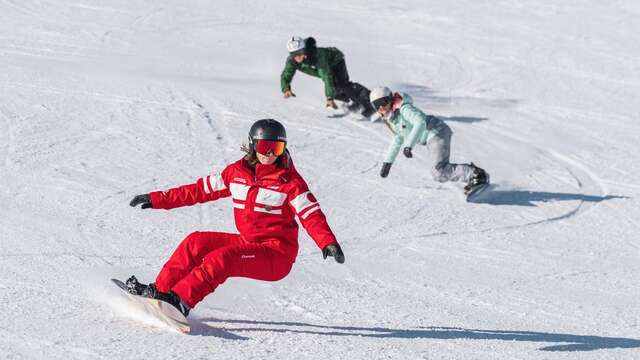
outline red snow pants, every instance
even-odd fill
[[[157,289],[162,292],[174,291],[186,304],[192,308],[206,296],[212,292],[229,277],[243,277],[268,281],[276,281],[282,279],[290,272],[296,255],[282,248],[280,241],[276,239],[259,243],[246,241],[238,234],[214,232],[193,232],[182,241],[173,254],[163,267],[157,277],[155,283]]]

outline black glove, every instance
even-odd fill
[[[345,259],[344,253],[343,253],[339,244],[331,244],[333,245],[328,245],[322,250],[323,258],[325,259],[329,256],[330,256],[334,257],[335,261],[341,264],[344,263]]]
[[[149,194],[144,194],[140,195],[136,195],[132,200],[131,199],[130,206],[135,207],[140,204],[142,204],[141,208],[144,209],[150,208],[152,207],[151,200]]]
[[[403,150],[403,152],[404,156],[408,158],[412,158],[412,151],[411,147],[405,147]]]
[[[388,176],[392,163],[385,163],[387,162],[383,163],[382,168],[380,174],[381,178],[382,176],[383,178]]]

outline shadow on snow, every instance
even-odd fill
[[[627,338],[593,336],[524,331],[490,330],[440,327],[421,327],[414,329],[398,329],[379,327],[328,326],[299,322],[286,322],[239,320],[229,320],[214,318],[199,319],[200,324],[191,332],[195,335],[214,336],[228,339],[245,340],[250,338],[233,334],[232,332],[264,332],[302,334],[333,336],[351,336],[375,338],[422,339],[438,339],[442,340],[451,339],[492,340],[553,343],[538,349],[544,351],[587,351],[618,348],[640,348],[640,340]],[[245,326],[224,329],[208,326],[205,322],[239,325]]]
[[[398,91],[408,93],[419,107],[425,105],[428,107],[429,104],[457,104],[468,103],[502,108],[511,107],[521,102],[516,99],[495,99],[479,97],[465,96],[447,96],[439,95],[440,92],[427,86],[416,84],[402,83],[396,86]],[[435,115],[445,121],[449,121],[467,123],[473,123],[489,120],[485,117],[461,116],[453,116],[449,117],[440,115]]]
[[[536,206],[535,202],[566,201],[577,200],[587,202],[599,202],[614,199],[629,199],[625,196],[611,195],[601,196],[569,193],[529,191],[525,190],[496,190],[496,185],[491,185],[487,190],[476,199],[471,200],[470,202],[483,204],[500,205],[531,206]]]
[[[449,117],[447,116],[437,115],[437,117],[446,122],[452,122],[471,123],[489,120],[488,119],[488,118],[483,117],[479,117],[457,116],[453,116]]]

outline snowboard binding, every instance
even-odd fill
[[[490,179],[489,180],[489,175],[485,170],[478,167],[471,163],[471,165],[473,168],[473,174],[468,183],[464,188],[464,193],[466,197],[467,202],[472,202],[482,193],[488,188]]]
[[[477,167],[472,163],[470,164],[473,169],[473,176],[469,179],[468,183],[464,188],[466,195],[473,189],[481,185],[489,184],[489,175],[484,169]]]
[[[143,295],[146,290],[148,287],[148,285],[143,284],[138,281],[136,277],[132,275],[129,279],[127,279],[125,283],[126,287],[126,290],[130,293],[134,295],[143,296],[148,297],[144,295]]]
[[[158,291],[153,282],[148,285],[140,283],[134,275],[125,281],[126,290],[131,294],[149,298],[157,299],[169,303],[181,312],[185,317],[189,314],[190,308],[181,300],[179,296],[172,291],[166,293]]]

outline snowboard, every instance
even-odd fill
[[[478,198],[478,197],[488,189],[490,185],[490,181],[489,174],[487,174],[487,182],[485,183],[476,185],[465,191],[466,200],[467,202],[471,202]]]
[[[481,184],[473,186],[470,190],[466,191],[465,190],[466,200],[468,202],[472,202],[476,199],[483,193],[484,193],[489,186],[489,184]]]
[[[368,120],[374,122],[379,118],[375,116],[365,117],[362,113],[362,107],[358,105],[349,105],[345,103],[340,103],[337,109],[326,108],[328,118],[342,118],[347,117],[359,120]],[[376,115],[376,113],[373,114]]]
[[[327,117],[330,118],[342,118],[347,116],[351,114],[351,112],[346,111],[342,111],[339,109],[335,110],[331,109],[332,110],[327,110]]]
[[[325,108],[327,115],[328,118],[341,118],[349,115],[353,113],[347,106],[341,103],[340,102],[337,109],[334,109],[329,107]]]
[[[164,301],[132,294],[128,291],[125,283],[117,279],[112,279],[110,280],[121,289],[129,300],[137,305],[142,310],[146,313],[161,321],[165,324],[178,331],[185,334],[191,332],[191,327],[185,316],[177,309],[172,305]]]

